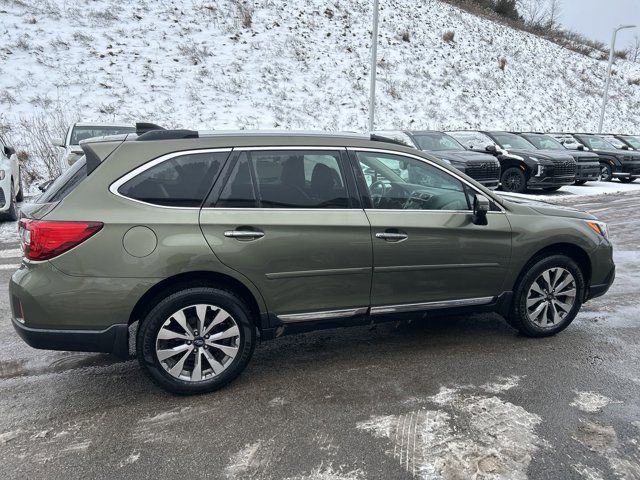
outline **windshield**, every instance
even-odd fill
[[[486,147],[491,145],[495,145],[495,142],[483,133],[471,131],[459,131],[455,132],[448,132],[448,134],[464,145],[466,147],[473,150],[480,150],[484,151]]]
[[[527,141],[534,145],[536,148],[546,150],[566,150],[566,148],[558,141],[552,137],[547,135],[524,135]]]
[[[119,126],[75,126],[71,134],[70,145],[78,145],[80,141],[95,137],[133,133],[136,131],[135,127]]]
[[[594,136],[588,135],[590,136],[579,136],[578,138],[585,144],[590,148],[594,150],[616,150],[616,147],[602,137]]]
[[[640,149],[640,137],[632,136],[625,136],[624,138],[626,142],[630,144],[634,149]]]
[[[529,142],[523,138],[517,135],[508,133],[496,133],[492,135],[496,141],[502,148],[507,149],[514,149],[535,150],[536,148]]]
[[[440,133],[422,133],[418,134],[413,134],[417,146],[420,150],[431,151],[464,151],[465,149],[462,144],[461,144],[452,137],[446,134]]]

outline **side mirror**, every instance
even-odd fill
[[[487,225],[487,214],[490,209],[490,202],[488,198],[482,195],[475,195],[473,205],[473,215],[472,220],[474,224],[479,225]]]
[[[63,140],[59,138],[52,138],[51,141],[52,144],[57,147],[61,147],[64,148],[65,146]]]
[[[579,145],[575,148],[580,151],[584,151],[585,150],[585,146],[583,145]]]
[[[9,146],[4,146],[4,148],[3,150],[6,157],[9,158],[16,153],[16,152],[14,148]]]
[[[629,147],[626,145],[624,145],[620,148],[623,150],[629,150]]]
[[[494,145],[487,145],[485,148],[486,151],[492,154],[496,154],[497,152],[498,151],[496,146]]]

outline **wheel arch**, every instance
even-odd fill
[[[132,311],[128,321],[129,325],[141,320],[162,298],[166,297],[169,293],[196,286],[209,286],[219,288],[233,292],[246,302],[251,311],[251,318],[256,327],[260,330],[269,326],[264,323],[262,312],[267,311],[261,298],[256,298],[256,294],[239,280],[229,275],[217,272],[207,271],[193,271],[177,274],[162,280],[147,290],[137,302]]]
[[[586,288],[590,285],[592,269],[592,265],[591,260],[587,252],[580,246],[572,243],[564,242],[557,242],[544,247],[537,251],[527,260],[519,273],[513,288],[514,291],[532,263],[538,259],[547,257],[556,254],[564,255],[575,261],[579,267],[584,277]]]

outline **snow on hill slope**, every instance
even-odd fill
[[[207,0],[111,0],[0,0],[0,61],[0,114],[6,122],[61,108],[81,120],[145,120],[167,125],[194,128],[285,128],[362,130],[366,129],[371,8],[370,0]],[[533,35],[505,27],[435,0],[381,0],[377,128],[475,128],[595,130],[607,63],[577,54]],[[617,61],[605,129],[637,133],[640,129],[640,85],[630,83],[640,79],[640,64]],[[444,32],[455,31],[453,42],[443,40]]]

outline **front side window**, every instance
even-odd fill
[[[200,207],[205,197],[211,188],[230,152],[207,152],[180,155],[168,159],[144,171],[119,187],[118,192],[122,195],[140,201],[157,205],[181,207]]]
[[[590,148],[594,150],[617,150],[614,146],[603,138],[596,136],[579,136],[580,140],[584,143]]]
[[[632,136],[625,136],[625,140],[635,149],[640,149],[640,137]]]
[[[466,189],[462,182],[445,171],[423,161],[403,156],[383,153],[369,152],[357,152],[358,163],[364,176],[375,209],[441,210],[469,210],[470,206]]]
[[[348,196],[338,152],[306,150],[296,151],[264,151],[243,152],[239,162],[245,161],[246,173],[241,174],[244,180],[231,182],[235,186],[226,185],[216,206],[228,205],[232,189],[243,190],[242,196],[246,197],[249,208],[256,205],[246,185],[247,173],[255,184],[255,193],[258,206],[262,208],[348,208]]]

